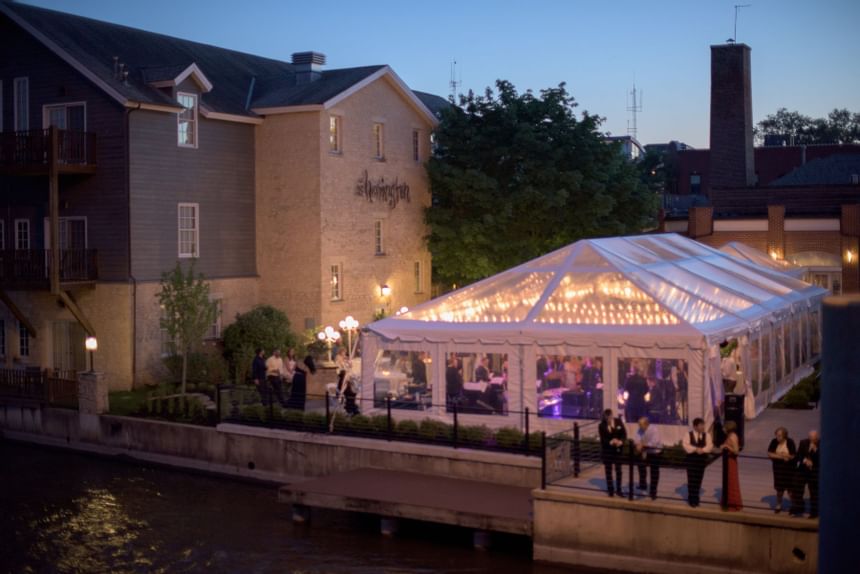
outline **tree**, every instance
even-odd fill
[[[285,313],[271,306],[261,305],[245,313],[236,315],[235,321],[224,330],[223,337],[226,356],[231,363],[238,380],[242,380],[249,371],[254,355],[255,349],[261,348],[268,352],[278,349],[286,350],[297,345],[297,339],[290,329],[291,325]]]
[[[776,136],[786,138],[787,142],[797,145],[829,143],[845,143],[860,142],[860,114],[851,112],[846,109],[833,109],[826,118],[812,118],[795,111],[790,111],[785,108],[779,108],[776,113],[767,116],[757,124],[756,135],[759,142],[763,142],[766,136]]]
[[[200,344],[216,318],[217,306],[209,297],[210,289],[202,274],[194,274],[194,262],[192,261],[185,272],[178,261],[172,271],[163,272],[161,280],[161,291],[156,295],[163,310],[160,322],[162,328],[166,330],[182,359],[181,393],[185,395],[189,356]]]
[[[434,279],[445,284],[465,284],[490,275],[584,237],[637,232],[653,224],[657,209],[657,197],[640,182],[636,168],[621,155],[617,145],[606,144],[598,130],[603,119],[585,112],[579,118],[574,112],[576,104],[563,85],[541,91],[539,97],[530,92],[520,95],[509,81],[496,81],[497,94],[488,88],[484,96],[461,96],[460,104],[444,111],[435,135],[437,149],[427,165],[433,202],[424,217],[430,229],[428,243],[433,256]]]

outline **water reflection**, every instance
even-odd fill
[[[335,512],[315,512],[311,526],[293,526],[286,506],[277,503],[274,488],[25,446],[0,442],[0,573],[167,573],[204,572],[211,574],[240,572],[305,574],[340,573],[351,574],[457,572],[561,574],[572,570],[531,564],[527,539],[519,538],[502,539],[493,552],[477,552],[470,548],[470,532],[434,526],[407,524],[394,540],[379,536],[377,519]]]

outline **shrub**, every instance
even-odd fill
[[[371,420],[368,416],[362,415],[355,415],[350,420],[350,425],[353,431],[358,434],[362,434],[366,435],[371,434],[375,434],[375,429]]]
[[[419,436],[423,439],[432,441],[445,440],[451,441],[453,434],[453,430],[452,426],[440,421],[429,419],[423,419],[419,426]]]
[[[240,413],[241,419],[256,422],[261,422],[267,420],[267,412],[265,407],[260,404],[255,405],[246,405],[240,408]]]
[[[470,445],[484,445],[492,433],[484,424],[479,426],[462,426],[458,427],[458,442]]]
[[[396,435],[403,438],[414,438],[418,436],[419,431],[419,427],[418,423],[412,420],[402,420],[397,423],[395,431]]]
[[[244,381],[249,373],[254,354],[255,348],[262,348],[268,353],[278,347],[284,352],[291,347],[296,347],[298,341],[290,329],[290,322],[284,312],[271,306],[261,305],[246,313],[238,314],[233,322],[223,331],[224,351],[225,356],[229,362],[237,381]]]
[[[306,430],[310,432],[317,432],[325,430],[327,427],[325,414],[314,412],[305,412],[303,418],[303,424]]]
[[[523,446],[523,433],[518,428],[512,427],[504,427],[497,430],[495,434],[495,442],[499,447],[507,449],[521,449]]]
[[[229,374],[226,361],[219,354],[212,352],[195,352],[188,356],[187,392],[200,391],[202,386],[222,384],[228,380]],[[167,370],[167,383],[177,383],[181,381],[182,356],[174,355],[163,358],[163,362]]]
[[[529,450],[534,451],[540,451],[542,444],[542,434],[539,432],[530,432],[528,442],[529,446]]]
[[[383,415],[374,415],[370,418],[371,428],[371,432],[375,434],[386,434],[388,431],[388,419],[387,415]]]
[[[341,415],[339,416],[335,416],[333,420],[333,428],[335,432],[349,434],[353,430],[352,425],[352,419],[345,416]]]
[[[282,411],[281,416],[282,420],[291,428],[302,428],[305,414],[303,410],[290,409],[286,409]]]

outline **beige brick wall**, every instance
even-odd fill
[[[99,348],[94,357],[95,369],[103,372],[111,390],[127,389],[132,387],[131,358],[132,354],[131,287],[124,283],[99,283],[94,287],[75,290],[73,295],[79,306],[91,323],[96,332]],[[58,304],[56,298],[46,291],[7,292],[37,331],[37,336],[30,339],[30,356],[14,363],[13,359],[18,355],[19,343],[17,321],[5,305],[0,305],[0,317],[5,321],[6,343],[5,367],[30,366],[45,368],[54,368],[54,356],[53,326],[55,321],[76,321],[70,312]]]
[[[135,385],[154,384],[160,382],[164,373],[163,358],[161,352],[161,332],[160,321],[161,311],[157,296],[161,288],[159,282],[142,282],[137,284],[136,299],[136,339],[135,343],[136,361],[136,370]],[[246,312],[254,306],[258,299],[258,278],[232,278],[230,279],[217,279],[209,281],[211,297],[221,299],[221,315],[222,331],[232,322],[237,314]],[[212,341],[204,345],[215,345]]]

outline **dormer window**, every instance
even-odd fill
[[[198,95],[180,92],[177,95],[177,100],[184,110],[177,114],[178,144],[181,147],[189,147],[196,148],[198,144],[198,135],[197,131],[198,119]]]

